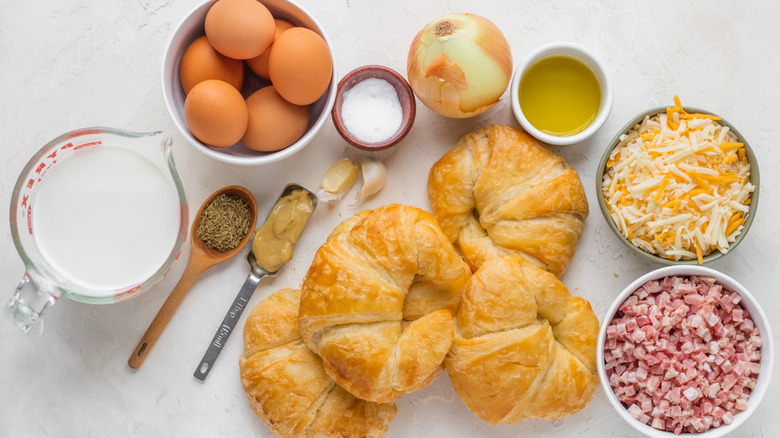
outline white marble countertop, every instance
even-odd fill
[[[780,65],[775,45],[780,39],[780,3],[771,1],[658,2],[592,1],[539,1],[299,0],[319,20],[332,41],[339,77],[360,64],[384,64],[405,74],[408,47],[417,31],[434,18],[448,12],[474,12],[494,21],[510,41],[515,64],[540,45],[565,39],[588,47],[605,61],[615,89],[614,110],[597,135],[579,145],[555,148],[581,173],[591,210],[576,256],[562,279],[572,292],[589,300],[601,320],[615,295],[641,274],[658,267],[629,252],[609,230],[596,204],[594,172],[605,145],[631,117],[649,107],[670,104],[675,94],[687,105],[704,108],[727,117],[753,145],[763,171],[759,211],[747,238],[733,253],[709,266],[733,276],[759,299],[776,330],[780,327],[780,301],[776,297],[780,274],[775,244],[780,246],[780,204],[775,196],[780,186],[780,157],[776,142],[780,135],[780,87],[775,86]],[[182,273],[187,257],[187,249],[169,275],[152,291],[124,303],[100,306],[60,300],[47,316],[43,335],[26,337],[4,318],[0,319],[0,437],[205,436],[270,436],[269,430],[252,412],[237,377],[244,315],[205,384],[191,375],[248,272],[243,254],[206,272],[195,284],[140,371],[130,370],[126,359]],[[0,283],[9,296],[25,269],[12,244],[7,210],[16,178],[31,155],[55,136],[80,127],[107,126],[139,131],[166,130],[174,137],[174,155],[188,195],[191,216],[210,193],[225,185],[240,184],[254,191],[263,218],[283,186],[293,181],[316,189],[327,164],[345,155],[357,157],[367,154],[348,147],[329,121],[309,147],[292,158],[267,167],[235,167],[212,160],[186,143],[165,110],[160,84],[162,53],[173,28],[200,0],[141,0],[114,2],[91,0],[1,2],[0,9],[0,181]],[[387,437],[518,436],[555,437],[630,437],[639,435],[614,413],[600,387],[592,403],[575,415],[556,422],[533,421],[495,427],[476,418],[463,406],[445,374],[430,387],[402,397]],[[429,208],[425,189],[428,168],[465,133],[493,122],[516,126],[506,94],[499,105],[481,116],[464,120],[445,119],[419,104],[416,122],[409,136],[396,148],[378,155],[388,166],[388,185],[362,208],[397,202]],[[317,248],[336,224],[357,210],[342,202],[331,208],[320,206],[297,246],[297,254],[278,277],[261,281],[249,307],[279,288],[298,286]],[[780,429],[780,370],[776,364],[773,383],[757,413],[733,436],[775,437]]]

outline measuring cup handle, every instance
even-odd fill
[[[43,315],[56,301],[58,296],[51,292],[44,290],[33,281],[29,274],[25,274],[9,300],[5,305],[4,312],[19,329],[26,333],[39,334],[43,331],[43,322],[41,319]]]

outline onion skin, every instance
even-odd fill
[[[463,118],[475,116],[487,110],[498,102],[509,84],[512,73],[512,59],[509,44],[499,29],[486,18],[473,14],[449,14],[437,18],[423,28],[415,37],[410,48],[407,61],[407,76],[412,89],[421,102],[436,113],[453,118]]]

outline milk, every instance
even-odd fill
[[[89,295],[112,296],[116,291],[129,288],[149,278],[162,266],[174,247],[181,219],[179,199],[176,190],[167,173],[146,157],[129,149],[104,145],[88,147],[72,153],[52,167],[41,182],[33,205],[32,215],[33,231],[41,253],[53,267],[69,280],[93,290]]]

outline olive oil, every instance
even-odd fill
[[[541,131],[554,136],[567,136],[576,134],[586,129],[594,120],[599,110],[601,98],[601,88],[595,75],[585,64],[573,58],[565,56],[555,56],[539,60],[527,70],[521,79],[518,93],[520,106],[524,115],[533,126]]]

